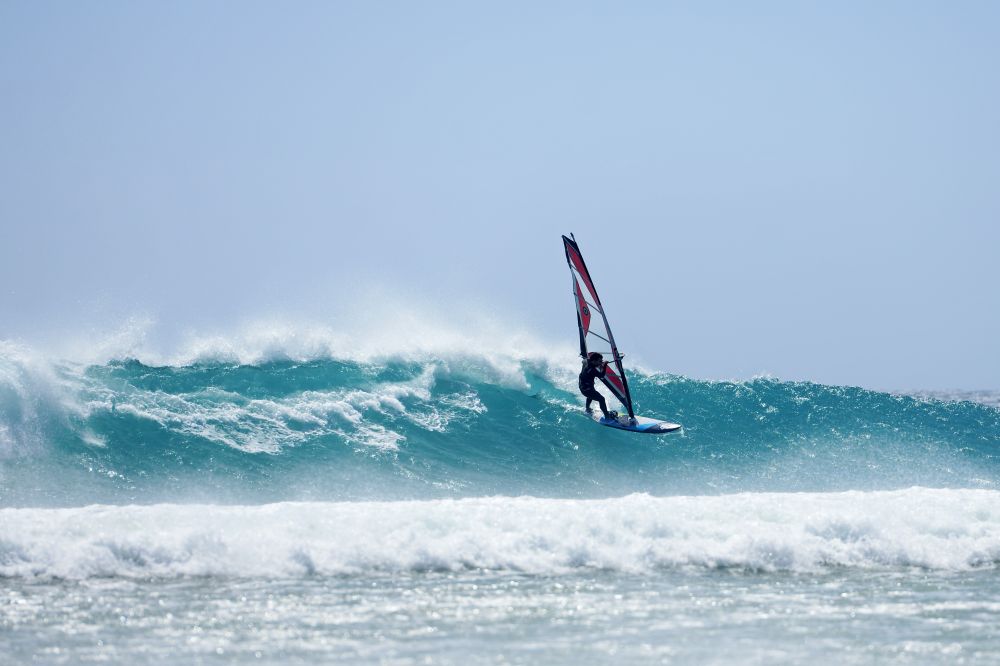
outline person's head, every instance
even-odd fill
[[[603,354],[596,352],[590,352],[588,355],[588,362],[592,365],[596,366],[601,364],[603,361]]]

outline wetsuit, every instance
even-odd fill
[[[605,418],[611,418],[606,405],[606,400],[595,388],[594,383],[596,378],[603,378],[606,374],[606,364],[602,364],[598,367],[593,366],[589,362],[585,362],[584,367],[579,376],[579,388],[582,394],[587,398],[586,403],[586,410],[590,411],[592,401],[597,401]]]

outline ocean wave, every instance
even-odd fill
[[[649,575],[666,568],[729,569],[760,571],[815,571],[830,567],[883,568],[915,567],[951,571],[996,566],[1000,559],[1000,491],[913,488],[897,491],[661,497],[637,495],[601,500],[569,500],[517,497],[392,502],[286,503],[257,506],[216,506],[212,505],[92,506],[68,509],[0,509],[0,576],[43,580],[52,578],[216,576],[257,577],[342,576],[476,570],[554,575],[589,569]]]
[[[683,423],[684,433],[667,437],[641,436],[597,427],[582,413],[572,353],[542,352],[520,355],[494,348],[485,354],[457,343],[447,351],[346,358],[289,358],[246,364],[236,359],[158,366],[128,359],[94,364],[48,360],[26,348],[10,344],[0,347],[0,503],[9,506],[61,506],[93,502],[230,501],[395,499],[502,494],[601,498],[638,491],[657,494],[804,490],[891,489],[914,485],[994,488],[1000,480],[1000,409],[977,402],[896,395],[853,388],[759,378],[747,381],[703,381],[635,369],[630,380],[638,412]]]

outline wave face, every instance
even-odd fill
[[[582,414],[572,354],[492,355],[470,350],[337,357],[327,351],[294,358],[280,352],[252,359],[209,354],[170,365],[148,365],[134,359],[88,364],[47,362],[19,347],[0,347],[0,501],[4,506],[65,506],[95,503],[207,502],[248,503],[295,500],[389,500],[524,494],[539,497],[599,498],[631,494],[712,494],[751,491],[828,491],[894,489],[912,486],[995,488],[1000,477],[1000,409],[972,401],[947,401],[764,378],[741,382],[711,382],[635,370],[630,378],[638,413],[683,423],[683,434],[651,437],[597,427]]]
[[[505,497],[389,502],[278,503],[261,506],[180,505],[100,506],[66,509],[0,509],[0,577],[45,578],[220,576],[285,578],[318,575],[358,576],[435,571],[492,571],[558,575],[586,569],[643,574],[671,568],[812,571],[833,567],[868,569],[911,567],[949,571],[995,567],[1000,558],[1000,491],[914,488],[900,491],[780,494],[758,493],[705,497],[652,497],[640,494],[601,501]]]

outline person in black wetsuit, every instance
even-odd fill
[[[607,410],[606,400],[595,388],[595,379],[605,377],[608,363],[603,360],[602,354],[593,351],[589,355],[579,376],[579,389],[586,398],[586,412],[591,412],[591,402],[596,400],[605,418],[609,419],[617,417],[617,412]]]

